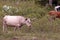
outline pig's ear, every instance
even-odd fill
[[[26,17],[25,22],[27,19]]]

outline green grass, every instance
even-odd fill
[[[34,40],[32,39],[41,40],[60,40],[60,34],[59,36],[60,33],[50,33],[52,32],[48,33],[41,33],[43,32],[39,33],[30,33],[18,32],[19,31],[15,32],[12,31],[8,33],[4,33],[0,34],[0,39],[3,40],[11,40],[15,38],[19,40]]]
[[[47,19],[47,16],[50,9],[48,8],[39,6],[34,3],[34,1],[23,1],[19,3],[20,4],[16,6],[16,4],[8,2],[0,2],[0,40],[14,40],[12,39],[21,40],[60,40],[60,19],[56,19],[56,20],[52,22]],[[6,13],[7,14],[9,13],[2,12],[2,7],[4,4],[13,6],[14,7],[19,8],[19,12],[15,14],[14,13],[10,15],[21,15],[26,17],[30,17],[31,19],[35,18],[35,20],[32,20],[32,27],[30,31],[29,28],[25,25],[20,29],[22,30],[16,30],[16,32],[14,32],[12,27],[8,27],[8,33],[3,33],[2,30],[2,22],[3,20],[2,19]]]

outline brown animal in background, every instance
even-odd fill
[[[57,11],[51,11],[48,13],[51,17],[51,18],[55,20],[55,18],[60,18],[60,12],[59,11],[55,12]]]

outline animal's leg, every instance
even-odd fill
[[[16,29],[20,30],[21,29],[21,25],[17,24],[16,28],[15,26],[15,31]]]
[[[47,19],[50,21],[52,21],[52,16],[48,15],[47,14]]]
[[[56,19],[56,16],[54,16],[50,17],[54,20]]]
[[[8,32],[7,27],[7,25],[5,25],[5,29],[7,33]]]
[[[5,30],[5,24],[3,22],[3,33]]]
[[[20,24],[22,25],[18,25],[17,29],[18,27],[18,30],[21,30],[21,27],[24,25]]]
[[[3,22],[3,33],[4,31],[7,32],[7,27],[6,22]]]
[[[56,16],[54,15],[50,16],[47,17],[49,21],[54,21],[56,18]]]
[[[14,30],[15,32],[17,28],[17,27],[15,25]]]
[[[15,32],[18,28],[19,31],[19,26],[16,26],[14,29]]]

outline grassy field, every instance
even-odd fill
[[[60,40],[60,19],[56,19],[56,20],[52,22],[47,19],[48,11],[49,13],[50,8],[42,7],[39,5],[37,5],[33,2],[35,1],[23,1],[18,4],[18,5],[12,2],[11,2],[5,1],[7,2],[0,2],[0,40]],[[3,16],[7,14],[8,16],[8,13],[2,12],[2,8],[4,4],[5,6],[5,4],[8,5],[15,7],[19,9],[19,12],[18,13],[14,13],[10,15],[21,15],[26,17],[30,17],[31,19],[34,18],[36,19],[32,21],[32,27],[30,31],[26,25],[25,25],[20,29],[22,30],[16,30],[16,32],[13,31],[13,28],[9,27],[8,28],[8,33],[3,33],[2,30],[2,18],[5,17]]]

